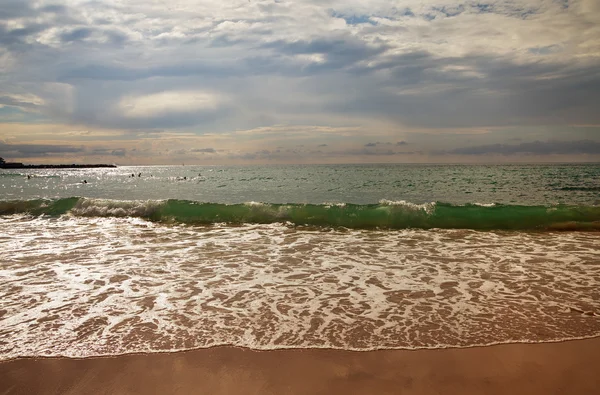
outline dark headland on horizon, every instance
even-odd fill
[[[2,158],[0,158],[0,169],[46,169],[61,168],[65,169],[72,168],[116,168],[117,166],[113,164],[39,164],[41,165],[24,164],[20,162],[7,162]]]

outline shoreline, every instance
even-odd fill
[[[176,354],[223,348],[230,348],[254,352],[267,352],[300,351],[313,350],[338,352],[359,353],[388,352],[397,351],[410,352],[431,351],[472,349],[498,347],[510,345],[527,345],[548,344],[567,343],[576,341],[597,340],[600,342],[600,333],[590,336],[572,337],[561,339],[554,339],[539,341],[502,341],[484,344],[462,345],[445,345],[428,347],[422,346],[412,348],[408,347],[372,348],[345,348],[325,346],[312,346],[308,347],[304,346],[287,346],[271,348],[256,348],[248,346],[234,345],[226,343],[194,348],[189,348],[166,350],[140,351],[127,352],[114,354],[103,354],[87,356],[52,355],[50,356],[44,355],[11,357],[7,359],[0,359],[0,366],[4,363],[20,360],[58,360],[62,359],[75,360],[83,360],[109,358],[116,358],[134,356],[149,356],[163,354]]]
[[[289,394],[340,394],[357,393],[390,394],[394,393],[411,394],[549,394],[554,393],[587,394],[600,390],[600,378],[597,374],[597,368],[600,364],[600,337],[581,340],[572,340],[550,343],[515,343],[461,348],[359,351],[324,349],[285,349],[262,351],[226,346],[166,353],[138,354],[82,358],[47,357],[39,358],[27,357],[0,362],[0,393],[18,394],[33,393],[47,394],[112,393],[120,394],[133,393]]]

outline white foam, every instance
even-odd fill
[[[244,205],[249,206],[265,206],[265,203],[261,202],[251,201],[244,203]]]
[[[481,232],[461,230],[407,230],[393,231],[333,229],[320,230],[279,224],[231,226],[192,226],[155,224],[138,218],[67,217],[56,218],[1,216],[0,259],[2,266],[0,289],[0,310],[6,310],[0,323],[5,342],[0,344],[0,360],[21,356],[63,356],[80,357],[129,353],[172,351],[228,344],[259,349],[294,348],[339,348],[355,350],[457,347],[513,342],[554,341],[600,335],[600,289],[600,256],[597,233],[543,233]]]
[[[326,202],[322,204],[327,208],[336,207],[342,208],[346,206],[346,203],[342,202]]]
[[[99,216],[103,217],[107,216],[122,217],[146,217],[155,212],[157,208],[165,203],[159,200],[148,200],[144,201],[126,200],[99,199],[81,198],[70,211],[72,214],[82,216]]]
[[[381,199],[379,202],[380,205],[385,206],[400,206],[408,208],[414,210],[421,210],[427,213],[431,213],[435,209],[436,203],[434,202],[419,204],[414,203],[402,200],[398,201],[394,201],[385,199]]]

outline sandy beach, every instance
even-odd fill
[[[418,350],[391,350],[367,352],[310,349],[259,351],[230,347],[221,347],[184,352],[82,359],[51,358],[47,359],[20,359],[0,363],[0,393],[5,394],[237,394],[482,394],[592,394],[600,392],[600,377],[597,370],[600,365],[600,338],[556,343],[532,344],[514,344],[462,349]]]

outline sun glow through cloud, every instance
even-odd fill
[[[153,117],[165,115],[171,113],[188,113],[198,111],[210,111],[214,110],[218,107],[220,100],[217,95],[201,92],[172,91],[170,92],[163,92],[142,96],[128,96],[121,99],[119,106],[124,115],[128,117]]]

